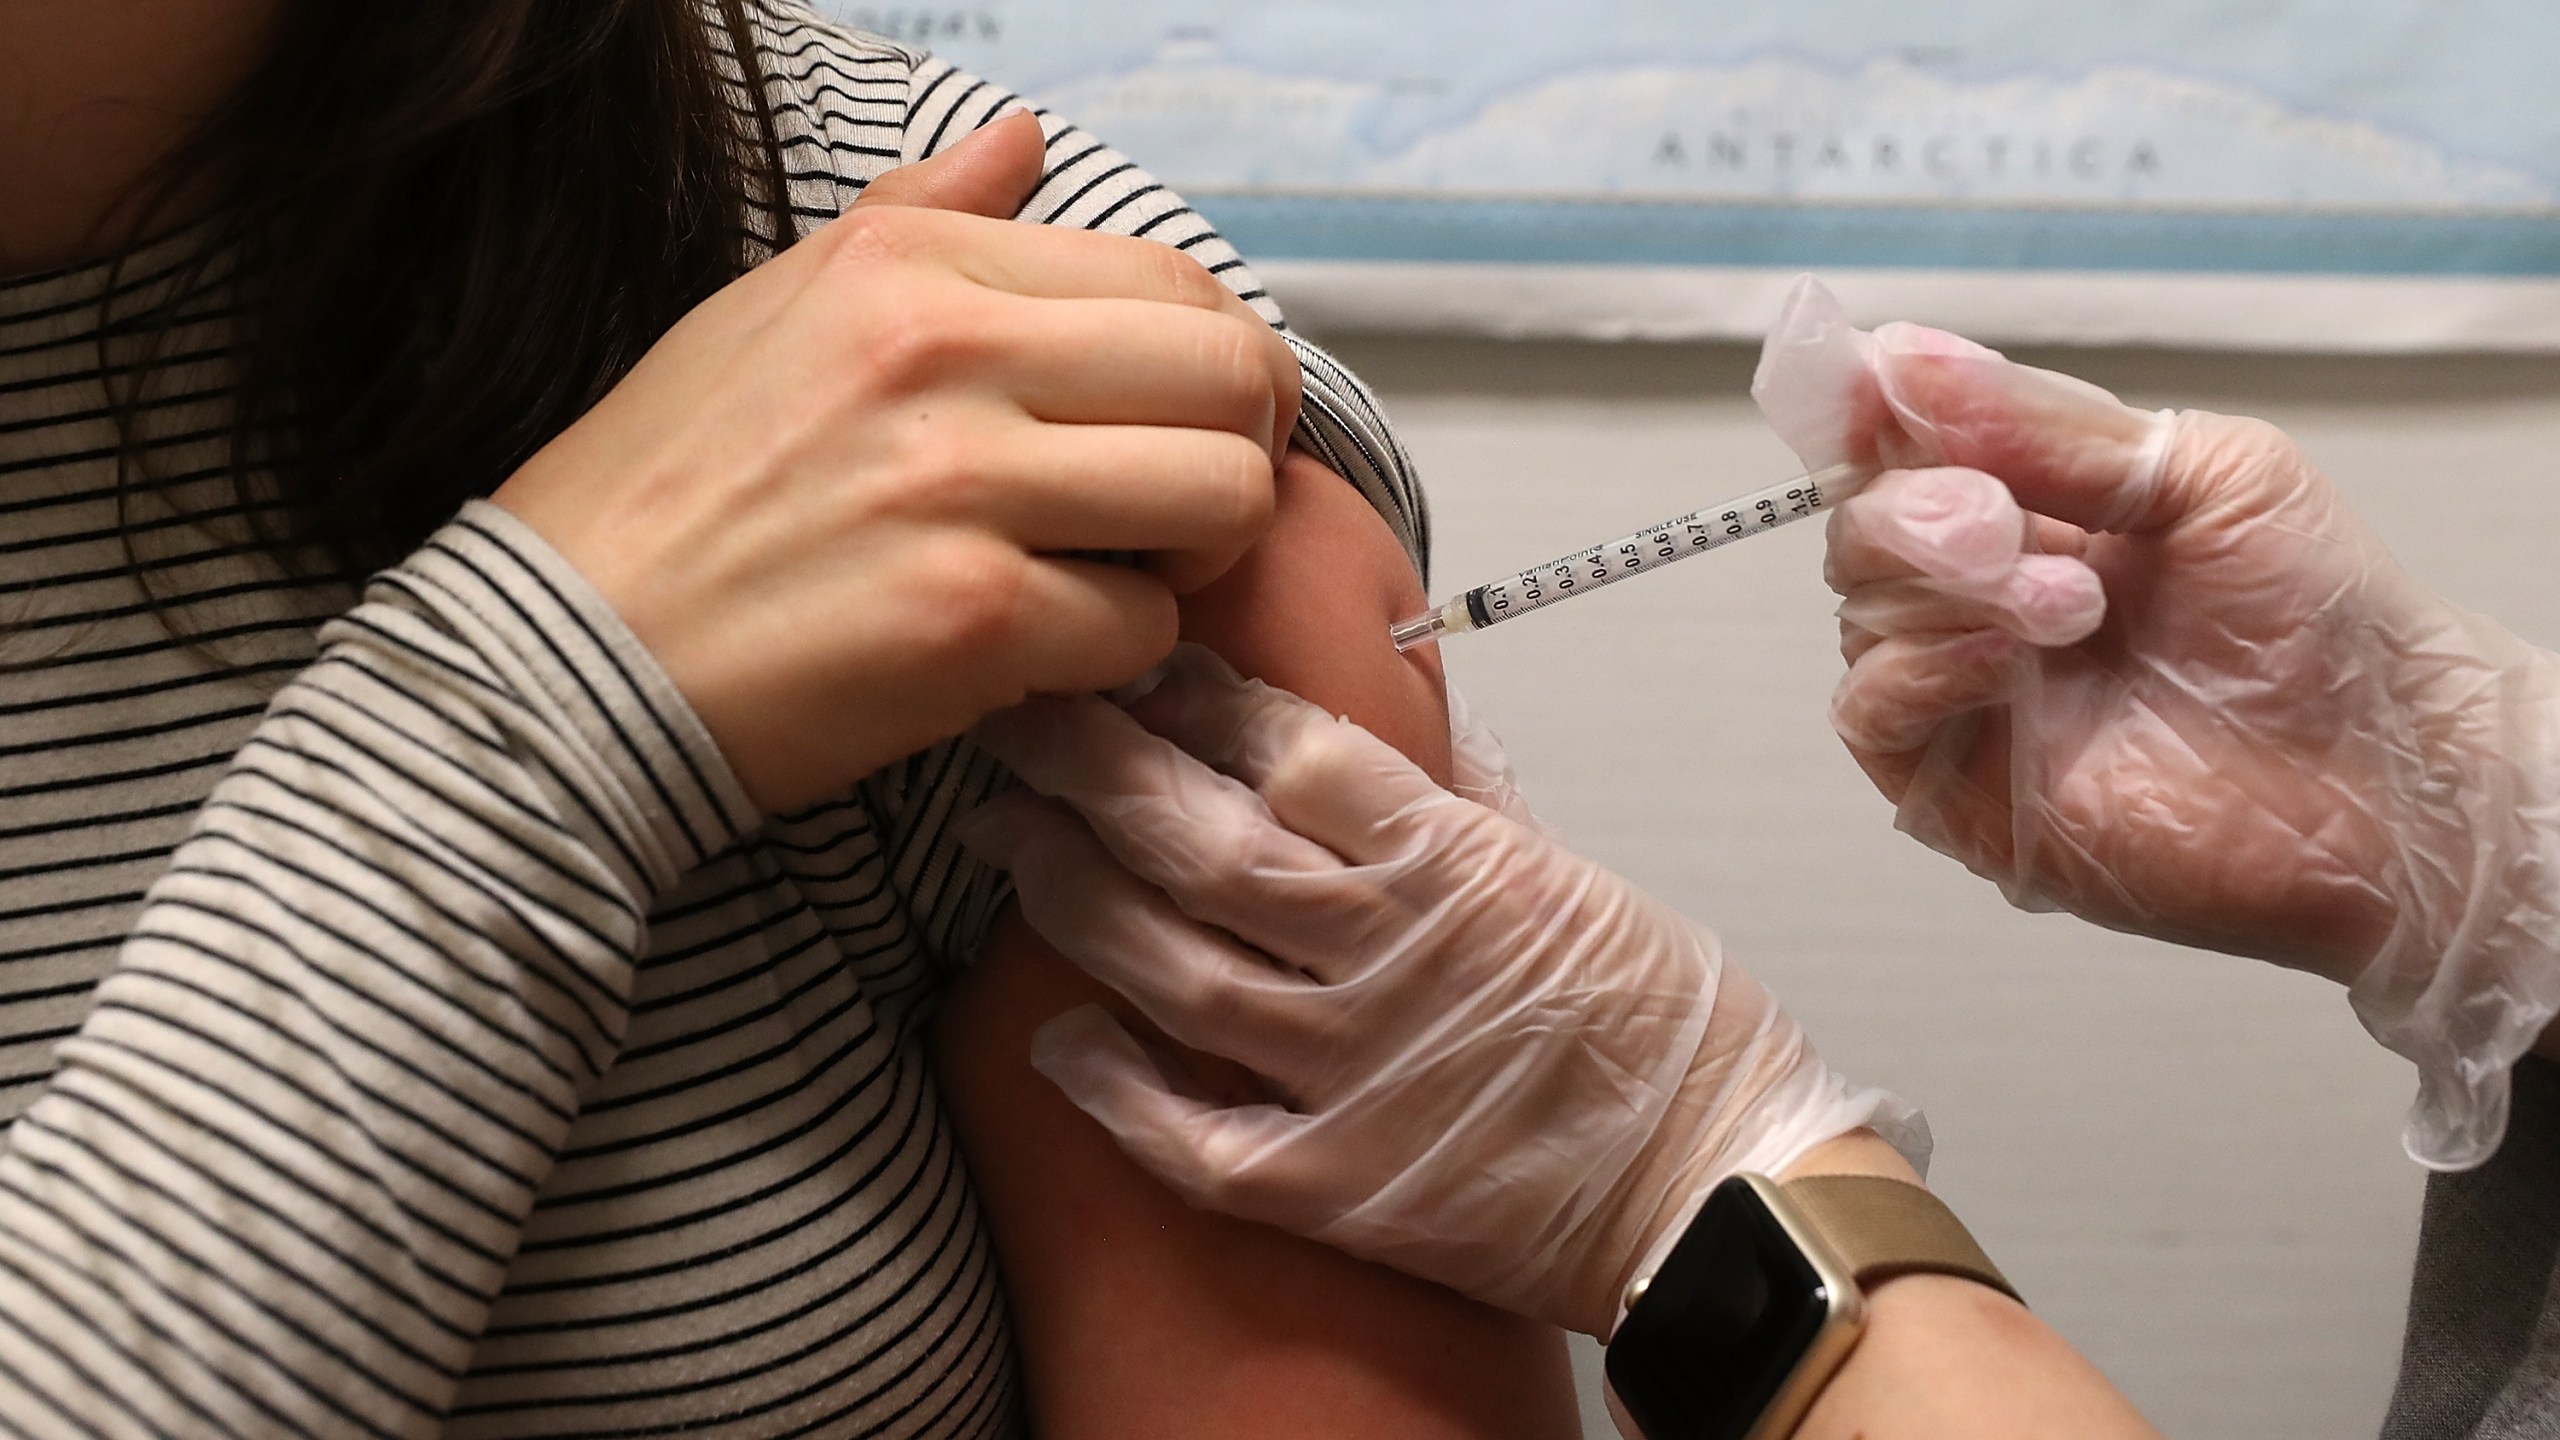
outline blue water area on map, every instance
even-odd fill
[[[1195,194],[1190,198],[1248,254],[1264,258],[1510,263],[2104,270],[2426,276],[2560,276],[2560,216],[2223,214],[1867,206],[1790,206]]]
[[[2449,155],[2496,161],[2560,184],[2560,6],[2545,0],[1995,0],[1925,6],[1902,0],[1111,0],[818,0],[838,16],[885,29],[1034,95],[1071,80],[1144,66],[1169,44],[1196,47],[1263,74],[1381,82],[1391,89],[1364,127],[1367,142],[1391,150],[1558,73],[1689,63],[1732,65],[1756,56],[1793,56],[1850,71],[1878,56],[1902,56],[1956,80],[1988,85],[2023,76],[2064,77],[2127,64],[2227,83],[2310,115],[2348,117],[2439,146]]]

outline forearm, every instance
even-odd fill
[[[2104,1376],[2028,1308],[1987,1286],[1944,1275],[1911,1275],[1889,1280],[1870,1291],[1867,1330],[1797,1431],[1796,1440],[2045,1440],[2049,1437],[2146,1437],[2158,1434]],[[1815,1174],[1873,1174],[1917,1183],[1918,1177],[1898,1153],[1871,1133],[1859,1132],[1828,1143],[1805,1156],[1782,1179]]]
[[[324,633],[322,658],[280,695],[170,862],[49,1085],[8,1131],[0,1165],[0,1415],[107,1418],[162,1432],[434,1434],[585,1085],[616,1052],[649,896],[737,823],[731,798],[682,778],[651,795],[643,773],[670,749],[622,739],[618,728],[684,716],[646,688],[646,664],[535,550],[513,550],[503,520],[494,532],[450,531]]]

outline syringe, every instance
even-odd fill
[[[1391,626],[1391,637],[1399,653],[1441,637],[1478,630],[1613,583],[1781,526],[1830,508],[1854,493],[1874,473],[1866,467],[1846,462],[1817,470],[1720,504],[1706,507],[1471,589],[1426,612]]]

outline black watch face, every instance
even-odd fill
[[[1747,1182],[1733,1178],[1716,1189],[1607,1346],[1606,1372],[1619,1401],[1651,1440],[1742,1440],[1825,1325],[1832,1300],[1817,1273]]]

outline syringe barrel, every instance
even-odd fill
[[[1449,629],[1480,629],[1804,518],[1837,504],[1862,483],[1869,471],[1842,463],[1712,506],[1706,507],[1477,587],[1452,600],[1449,610],[1464,609],[1469,625]]]

